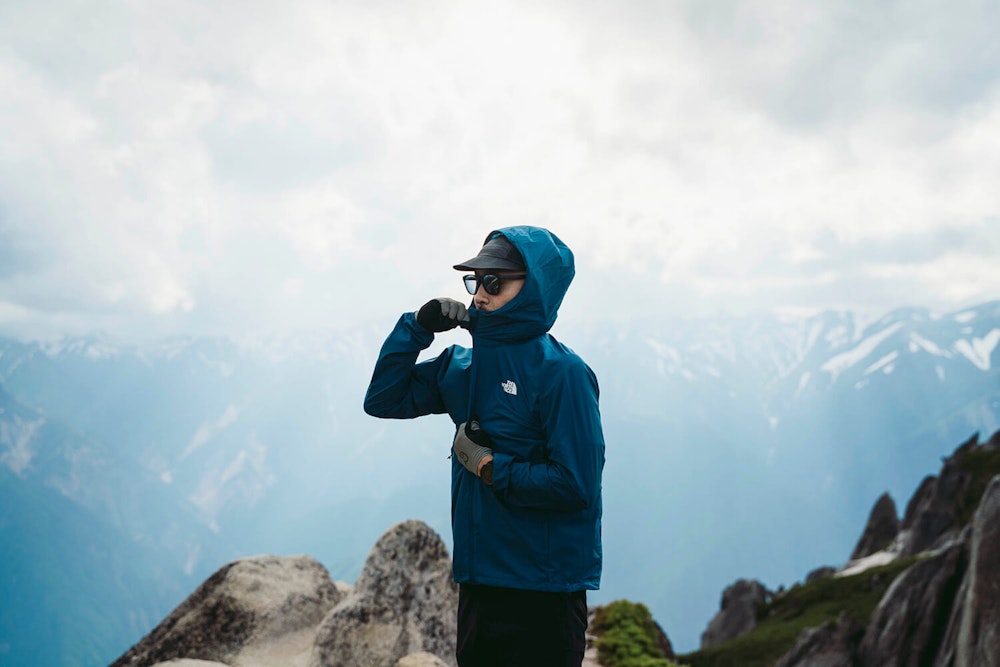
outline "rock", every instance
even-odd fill
[[[261,556],[235,561],[218,570],[148,635],[115,662],[111,667],[144,666],[179,659],[210,661],[228,663],[240,652],[257,644],[271,644],[315,627],[341,597],[324,567],[308,556],[287,557]]]
[[[939,650],[946,631],[951,610],[967,566],[967,550],[965,545],[958,544],[943,552],[915,564],[897,577],[884,595],[873,613],[858,652],[859,664],[863,667],[918,667],[931,664]]]
[[[676,659],[672,644],[663,628],[654,619],[653,623],[657,634],[656,639],[656,645],[666,659],[672,661]]]
[[[805,579],[805,583],[807,584],[833,576],[838,571],[834,568],[829,566],[824,566],[817,568],[808,573]]]
[[[775,663],[775,667],[854,667],[856,658],[856,646],[864,631],[864,626],[846,617],[842,616],[837,622],[831,622],[817,628],[809,628],[801,633],[792,649]]]
[[[755,580],[739,580],[723,591],[720,610],[712,620],[701,638],[701,648],[705,649],[714,647],[747,633],[757,626],[757,608],[770,598],[770,594],[762,584]]]
[[[968,570],[963,578],[961,585],[955,597],[955,603],[953,607],[950,619],[933,667],[954,667],[956,663],[956,656],[958,645],[958,637],[961,625],[963,603],[968,594],[968,585],[969,581]]]
[[[410,654],[402,658],[396,663],[395,667],[447,667],[447,664],[434,655],[426,652],[417,652],[419,653]]]
[[[914,555],[944,543],[958,534],[961,527],[957,526],[961,500],[972,477],[957,466],[962,455],[978,446],[978,435],[974,435],[951,455],[945,459],[939,475],[925,478],[909,503],[901,527],[908,534],[901,550],[901,556]]]
[[[865,529],[851,556],[851,561],[863,558],[886,548],[893,542],[900,530],[900,523],[894,501],[888,493],[884,493],[876,502],[871,512]]]
[[[1000,430],[994,431],[994,433],[984,446],[991,450],[1000,449]]]
[[[441,538],[424,523],[412,520],[395,525],[381,537],[371,551],[353,592],[328,614],[319,628],[309,664],[313,667],[369,667],[373,665],[392,665],[408,654],[422,651],[435,655],[448,665],[455,666],[456,635],[455,628],[457,612],[458,590],[451,578],[451,559]]]
[[[974,516],[967,593],[962,603],[961,618],[958,635],[956,658],[956,667],[997,667],[1000,663],[1000,495],[1000,475],[992,479]]]

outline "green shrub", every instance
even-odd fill
[[[668,660],[657,644],[661,632],[645,605],[624,600],[619,600],[598,608],[592,626],[592,632],[598,636],[597,645],[599,662],[606,667],[676,667],[676,664]]]

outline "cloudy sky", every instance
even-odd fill
[[[187,333],[252,333],[336,328],[418,307],[431,296],[465,294],[451,264],[473,255],[488,230],[513,223],[549,226],[576,251],[579,281],[565,307],[580,316],[652,310],[690,315],[845,307],[885,310],[906,304],[948,310],[1000,297],[1000,5],[992,0],[883,2],[761,0],[456,2],[428,1],[215,2],[175,0],[86,3],[7,0],[0,5],[0,335],[47,337],[96,331],[131,337]]]

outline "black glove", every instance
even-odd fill
[[[455,454],[464,467],[475,475],[479,476],[479,465],[484,458],[492,455],[492,442],[488,434],[479,427],[479,422],[474,419],[460,425],[453,444]],[[490,478],[484,480],[488,483],[492,483],[492,468],[490,468]],[[491,465],[490,461],[484,468]]]
[[[432,332],[443,332],[454,328],[470,320],[466,306],[460,302],[446,297],[433,299],[422,306],[416,314],[417,322],[426,329]]]

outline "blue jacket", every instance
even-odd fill
[[[382,347],[365,400],[365,412],[377,417],[402,419],[447,412],[456,426],[475,416],[494,443],[493,486],[484,483],[452,457],[452,523],[454,542],[453,574],[456,582],[545,591],[566,592],[599,588],[602,563],[601,528],[601,481],[605,450],[598,404],[598,383],[592,370],[573,352],[548,333],[575,272],[572,251],[554,235],[541,228],[523,226],[498,229],[521,252],[528,269],[523,289],[505,306],[489,313],[470,308],[473,349],[452,345],[434,359],[416,364],[419,352],[430,345],[434,335],[418,324],[413,313],[403,314]]]

